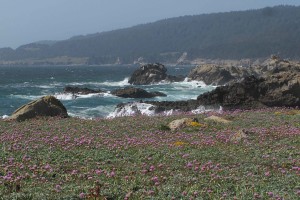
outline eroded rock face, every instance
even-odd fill
[[[53,96],[46,96],[36,100],[24,105],[15,111],[9,119],[14,120],[20,121],[24,121],[28,119],[34,118],[38,116],[48,116],[52,117],[57,116],[64,117],[68,117],[67,111],[63,104]]]
[[[84,94],[84,95],[88,94],[99,93],[104,92],[100,90],[96,90],[90,89],[85,87],[85,88],[74,87],[70,86],[66,86],[64,89],[64,93],[80,94]]]
[[[230,66],[221,66],[210,64],[206,64],[197,67],[192,70],[191,71],[187,77],[191,80],[203,81],[205,84],[210,85],[224,85],[234,81],[237,81],[254,73],[250,70],[244,67]]]
[[[257,108],[267,106],[280,106],[293,107],[300,106],[300,73],[295,72],[291,71],[282,71],[284,72],[274,73],[272,75],[259,78],[252,76],[245,78],[240,82],[224,86],[221,86],[210,92],[205,93],[201,95],[197,98],[200,104],[207,105],[221,105],[225,107],[232,108]]]
[[[167,70],[165,66],[161,64],[157,63],[155,64],[149,64],[143,65],[133,73],[131,77],[128,82],[131,84],[136,85],[145,85],[158,83],[162,81],[174,82],[183,81],[184,79],[184,77],[179,77],[167,75]]]
[[[152,98],[158,96],[167,96],[163,93],[159,92],[147,92],[147,91],[140,88],[128,87],[122,89],[118,89],[114,91],[112,91],[112,94],[119,97],[128,98]]]

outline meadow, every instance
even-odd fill
[[[300,110],[278,108],[268,109],[245,111],[238,110],[229,112],[196,114],[187,113],[168,116],[142,116],[88,120],[73,118],[62,119],[58,118],[40,118],[19,123],[0,120],[0,199],[94,199],[100,200],[108,199],[227,199],[300,199]],[[200,125],[195,124],[177,131],[166,130],[166,125],[174,119],[179,119],[184,117],[198,118]],[[217,115],[233,122],[226,124],[203,120],[210,115]],[[247,137],[240,141],[231,140],[232,135],[242,129],[247,130]]]

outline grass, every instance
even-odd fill
[[[41,118],[20,123],[0,121],[0,199],[300,199],[300,114],[291,109],[278,109],[226,112],[218,115],[233,122],[228,124],[204,121],[205,117],[216,113],[209,113],[197,115],[186,114],[150,117],[145,116],[127,117],[112,119],[85,120],[74,118],[65,119],[51,118]],[[206,126],[190,126],[172,133],[166,126],[170,121],[184,117],[198,118],[200,123]],[[248,130],[247,138],[237,142],[230,140],[231,136],[242,129]]]

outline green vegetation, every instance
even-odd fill
[[[88,58],[87,64],[98,64],[115,63],[118,57],[124,63],[132,63],[140,57],[142,57],[149,62],[175,62],[184,52],[188,52],[188,59],[203,58],[241,59],[242,58],[261,58],[270,56],[272,54],[278,54],[282,57],[291,58],[299,58],[300,52],[300,41],[299,37],[300,31],[300,7],[286,6],[278,6],[256,10],[188,16],[168,19],[124,29],[82,36],[78,36],[67,40],[50,43],[34,43],[22,46],[15,50],[7,48],[0,50],[0,56],[1,60],[42,59],[62,56]]]
[[[298,199],[300,194],[300,153],[300,116],[298,110],[280,109],[266,109],[262,110],[225,112],[223,114],[211,113],[194,115],[190,114],[151,117],[141,116],[110,119],[87,120],[72,118],[67,119],[49,118],[43,118],[20,123],[0,121],[0,199],[244,199]],[[192,126],[173,132],[167,130],[166,125],[173,120],[184,117],[198,118],[200,124],[205,123],[205,126]],[[218,115],[233,122],[224,124],[203,120],[211,114]],[[247,137],[240,141],[232,141],[230,136],[242,129],[246,129]]]

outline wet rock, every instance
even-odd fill
[[[166,96],[166,94],[159,92],[147,92],[147,91],[140,88],[129,87],[125,87],[127,88],[119,89],[112,91],[112,94],[119,97],[128,98],[151,98],[159,96]]]
[[[63,117],[68,117],[67,111],[63,104],[53,96],[46,96],[36,100],[24,105],[15,111],[9,119],[13,120],[22,121],[40,116],[48,116],[52,117],[56,116]]]
[[[86,87],[82,88],[78,87],[67,86],[65,87],[63,92],[65,93],[80,94],[86,95],[87,94],[91,94],[104,92],[100,90],[95,90],[87,88]]]
[[[184,79],[184,77],[179,77],[167,75],[167,70],[165,66],[161,64],[157,63],[155,64],[149,64],[143,65],[138,69],[135,71],[134,72],[128,82],[131,84],[136,85],[145,85],[158,83],[162,81],[174,82],[175,81],[183,81]]]

